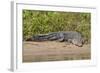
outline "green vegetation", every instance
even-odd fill
[[[40,34],[42,34],[50,32],[65,31],[77,31],[81,33],[83,35],[86,40],[87,38],[89,42],[91,37],[91,35],[90,37],[91,33],[91,14],[89,13],[85,13],[81,12],[83,13],[75,12],[59,12],[53,11],[55,12],[51,11],[41,11],[27,10],[23,10],[23,36],[24,40],[33,35]]]

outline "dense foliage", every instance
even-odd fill
[[[55,12],[51,11],[41,11],[27,10],[23,10],[23,36],[24,40],[33,35],[40,34],[42,34],[50,32],[65,31],[77,31],[81,33],[84,37],[85,38],[89,40],[90,40],[91,30],[91,14],[89,13],[85,13],[81,12],[83,13],[75,12],[59,12],[53,11]]]

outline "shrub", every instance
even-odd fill
[[[72,12],[64,12],[48,11],[41,11],[27,10],[23,10],[23,36],[24,40],[33,35],[40,34],[42,34],[50,32],[65,31],[77,31],[81,33],[84,37],[84,38],[88,39],[88,41],[90,40],[91,36],[91,15],[90,13],[86,13]]]

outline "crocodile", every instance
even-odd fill
[[[61,32],[53,32],[46,34],[41,34],[35,35],[27,39],[26,41],[55,41],[64,42],[68,42],[80,47],[82,47],[84,42],[84,40],[82,36],[79,32],[73,31],[63,31]]]

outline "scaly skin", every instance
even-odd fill
[[[54,41],[65,42],[63,41],[69,42],[77,46],[82,47],[83,45],[84,40],[81,35],[80,33],[73,31],[67,31],[65,32],[54,32],[46,34],[41,34],[33,36],[32,37],[27,39],[27,41]]]

